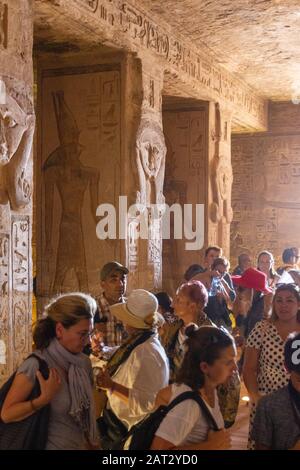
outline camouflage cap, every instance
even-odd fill
[[[116,261],[115,261],[107,263],[103,266],[100,272],[100,277],[101,281],[103,281],[112,274],[116,271],[121,272],[127,275],[128,273],[129,272],[127,268],[120,263]]]

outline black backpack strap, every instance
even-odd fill
[[[214,431],[218,431],[219,429],[215,420],[202,397],[196,392],[192,391],[188,391],[182,393],[175,398],[172,402],[167,405],[166,410],[166,414],[177,405],[183,401],[188,399],[192,399],[197,402],[204,415],[208,422],[210,426]]]
[[[138,339],[128,346],[126,350],[121,358],[113,367],[110,367],[110,360],[108,363],[108,370],[111,377],[115,376],[114,375],[122,364],[127,360],[134,349],[138,346],[142,344],[155,334],[155,331],[151,330],[145,330]],[[118,350],[112,355],[111,360],[113,360],[115,354],[118,354]]]
[[[128,351],[129,353],[124,361],[121,362],[123,362],[127,359],[133,350],[139,345],[143,343],[149,339],[149,338],[155,334],[156,333],[152,330],[145,330],[145,331],[140,337],[137,341],[132,344],[128,346]]]

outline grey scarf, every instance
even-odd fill
[[[95,416],[94,400],[91,380],[88,374],[86,357],[82,354],[72,354],[63,347],[55,337],[48,346],[47,350],[58,366],[67,371],[68,377],[69,389],[71,400],[71,407],[69,413],[80,426],[90,443],[96,444],[99,438]]]

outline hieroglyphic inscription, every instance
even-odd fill
[[[130,273],[130,284],[131,289],[138,288],[138,262],[139,258],[138,239],[139,221],[133,218],[128,220],[127,237],[127,241],[126,246],[127,250],[126,257],[126,263]]]
[[[7,45],[8,29],[8,9],[7,4],[0,2],[0,47],[7,48],[8,44]]]
[[[155,84],[153,79],[150,79],[149,88],[149,104],[151,108],[155,108]]]
[[[0,234],[0,285],[1,305],[3,301],[4,303],[4,299],[8,297],[9,272],[9,234]]]
[[[29,276],[29,255],[30,251],[29,226],[29,218],[25,216],[13,220],[12,227],[12,287],[15,292],[26,292],[30,289]]]
[[[6,378],[8,371],[6,366],[7,362],[7,357],[9,338],[9,304],[10,300],[9,295],[9,289],[10,255],[10,239],[9,234],[4,233],[0,233],[0,338],[2,353],[2,359],[0,362],[0,384]]]
[[[119,75],[117,72],[114,74],[112,74],[106,78],[104,75],[101,79],[102,99],[102,123],[102,133],[104,140],[108,146],[114,146],[118,143],[119,121],[119,115],[120,111],[119,106]]]
[[[300,120],[300,109],[299,105],[295,105],[290,102],[283,103],[281,102],[270,102],[269,121],[269,128],[271,132],[288,133],[294,132],[297,133],[299,132]]]
[[[194,79],[218,95],[218,97],[242,108],[248,113],[260,121],[262,127],[266,127],[266,103],[261,99],[255,96],[251,89],[237,80],[227,72],[212,64],[204,57],[187,45],[182,38],[176,37],[171,33],[166,34],[165,31],[146,15],[140,11],[135,7],[124,1],[103,0],[98,2],[85,0],[76,0],[78,4],[95,14],[102,21],[120,31],[134,41],[140,46],[152,51],[167,61],[170,66],[175,67],[180,72],[186,73],[190,78]]]
[[[239,137],[233,138],[232,155],[234,182],[232,195],[234,216],[231,229],[231,248],[233,257],[248,249],[254,255],[262,250],[269,249],[277,259],[281,263],[281,253],[286,246],[298,246],[297,235],[300,229],[299,217],[300,213],[300,205],[297,201],[300,197],[300,140],[298,136],[269,136],[262,137]]]
[[[30,244],[31,240],[30,227],[30,221],[29,216],[13,216],[11,230],[11,249],[12,271],[12,287],[13,291],[12,314],[12,336],[14,352],[13,363],[13,367],[16,368],[28,353],[31,346],[30,336],[31,326],[31,297],[30,293],[32,288],[30,282]]]
[[[162,243],[161,234],[162,230],[161,225],[161,218],[151,219],[151,215],[149,213],[149,237],[148,260],[148,266],[149,286],[153,286],[154,289],[158,289],[161,285],[162,265]]]
[[[86,104],[86,122],[88,130],[98,129],[101,117],[101,107],[100,92],[97,78],[93,78],[90,83],[89,89],[87,93]]]
[[[77,3],[81,4],[93,12],[95,12],[97,9],[99,4],[99,0],[76,0]]]

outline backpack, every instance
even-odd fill
[[[163,405],[146,417],[140,422],[133,426],[127,435],[124,444],[130,436],[131,440],[129,446],[129,450],[149,450],[153,441],[155,434],[166,415],[177,405],[187,399],[192,399],[197,402],[209,424],[209,425],[214,431],[218,431],[219,429],[213,417],[204,401],[198,393],[194,391],[187,391],[179,395],[167,405]]]
[[[50,405],[45,406],[28,417],[20,421],[5,423],[0,419],[0,450],[14,450],[29,449],[31,450],[44,449],[46,445],[48,434],[48,429],[50,410]],[[15,371],[1,388],[0,391],[0,411],[16,375]],[[31,354],[26,358],[35,357],[39,363],[39,369],[44,378],[47,379],[49,375],[49,369],[47,363],[37,355]],[[27,400],[31,400],[38,397],[40,394],[40,386],[37,378],[35,384]]]
[[[124,441],[128,433],[128,430],[124,423],[120,420],[108,406],[107,400],[101,415],[97,420],[97,424],[101,442],[101,448],[104,450],[122,450]],[[126,347],[126,349],[120,358],[109,368],[110,361],[108,364],[109,373],[113,376],[116,371],[129,357],[135,348],[149,339],[155,333],[151,330],[147,330],[133,343]],[[111,360],[118,354],[118,350],[112,357]],[[118,349],[122,348],[122,346]]]

